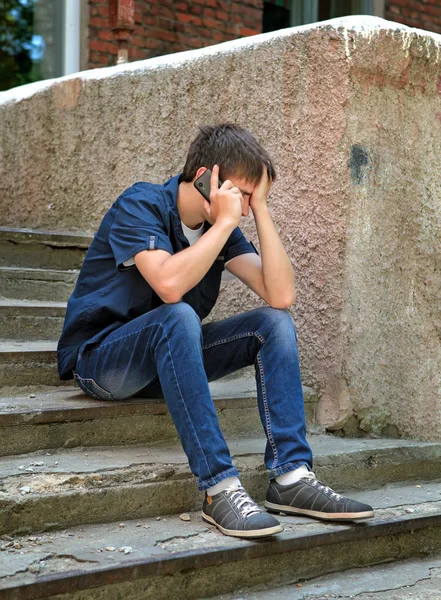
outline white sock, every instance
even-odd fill
[[[211,487],[206,490],[208,496],[212,496],[217,494],[234,484],[241,485],[239,478],[235,476],[224,479],[224,480],[215,485]]]
[[[298,481],[310,471],[306,465],[302,465],[296,469],[289,472],[276,477],[276,482],[282,485],[289,485]]]

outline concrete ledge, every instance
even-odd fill
[[[30,341],[22,342],[15,340],[2,340],[0,343],[0,384],[3,390],[6,388],[19,388],[23,386],[33,386],[37,388],[42,385],[47,386],[52,386],[65,385],[59,379],[57,371],[56,350],[56,343],[46,340]],[[67,382],[68,385],[72,383]]]
[[[3,338],[27,341],[46,340],[58,340],[62,330],[66,308],[66,303],[28,301],[30,302],[12,300],[0,300],[0,326]]]
[[[41,269],[76,269],[80,267],[84,259],[85,253],[93,237],[80,233],[59,232],[40,230],[27,230],[0,228],[0,267],[17,267]]]
[[[53,301],[66,302],[73,291],[76,279],[78,275],[79,270],[64,270],[38,269],[6,267],[0,267],[0,282],[1,296],[6,298],[39,301]]]

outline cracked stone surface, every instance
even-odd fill
[[[26,495],[34,495],[128,484],[138,485],[144,483],[185,478],[190,475],[185,456],[179,442],[166,443],[122,448],[102,448],[98,447],[43,451],[0,458],[0,501],[22,497],[24,487]],[[352,466],[359,463],[361,468],[374,466],[382,452],[391,451],[390,460],[397,460],[401,455],[425,458],[430,457],[437,458],[441,453],[441,444],[421,443],[403,440],[371,439],[347,439],[318,435],[310,437],[316,464],[323,468]],[[264,438],[229,440],[229,448],[241,473],[263,470],[262,458],[265,445]]]
[[[0,536],[0,590],[3,582],[30,583],[43,574],[61,572],[71,569],[92,570],[110,565],[125,564],[144,559],[166,557],[178,553],[194,550],[206,550],[210,548],[246,547],[256,542],[247,540],[235,539],[223,535],[214,527],[203,522],[199,511],[190,513],[190,521],[184,521],[177,515],[125,521],[105,524],[73,527],[61,531],[20,536]],[[423,484],[400,486],[389,485],[381,489],[354,493],[352,497],[372,504],[376,510],[375,520],[379,522],[398,517],[408,518],[413,514],[439,514],[441,510],[441,481]],[[280,520],[284,526],[284,532],[279,536],[292,537],[332,532],[355,527],[364,527],[365,523],[351,524],[325,523],[306,518],[280,515]],[[302,599],[309,596],[288,596],[292,600]],[[130,554],[123,553],[126,547],[132,548]],[[270,596],[255,596],[267,600]]]
[[[217,596],[211,600],[329,600],[333,598],[344,599],[371,600],[439,600],[441,596],[441,556],[425,559],[409,560],[391,564],[359,569],[352,569],[345,572],[325,576],[289,586],[284,586],[279,588],[262,590],[258,592],[239,592],[234,594]]]

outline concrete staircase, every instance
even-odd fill
[[[273,540],[249,541],[228,538],[200,519],[201,498],[163,400],[157,399],[107,403],[90,399],[73,386],[59,385],[56,373],[55,349],[65,305],[91,237],[45,232],[0,231],[0,316],[3,339],[0,343],[0,546],[0,600],[35,600],[41,598],[88,600],[96,599],[189,600],[251,589],[279,586],[354,567],[435,554],[441,551],[441,444],[389,439],[345,439],[326,435],[313,423],[317,398],[312,390],[305,388],[305,404],[317,475],[336,489],[373,504],[377,518],[361,524],[334,524],[281,516],[286,530]],[[218,414],[236,465],[250,494],[262,502],[268,480],[262,461],[265,442],[256,407],[254,379],[247,373],[210,384]]]

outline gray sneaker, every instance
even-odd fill
[[[253,538],[269,536],[283,531],[282,525],[271,515],[261,509],[250,497],[242,486],[235,484],[215,495],[211,496],[206,495],[203,505],[202,518],[220,529],[225,535],[248,538]]]
[[[271,480],[266,496],[265,507],[271,512],[304,515],[326,520],[344,521],[366,519],[374,517],[373,508],[368,505],[345,497],[337,493],[317,480],[313,472],[309,473],[293,484],[285,485],[278,484],[275,480]]]

